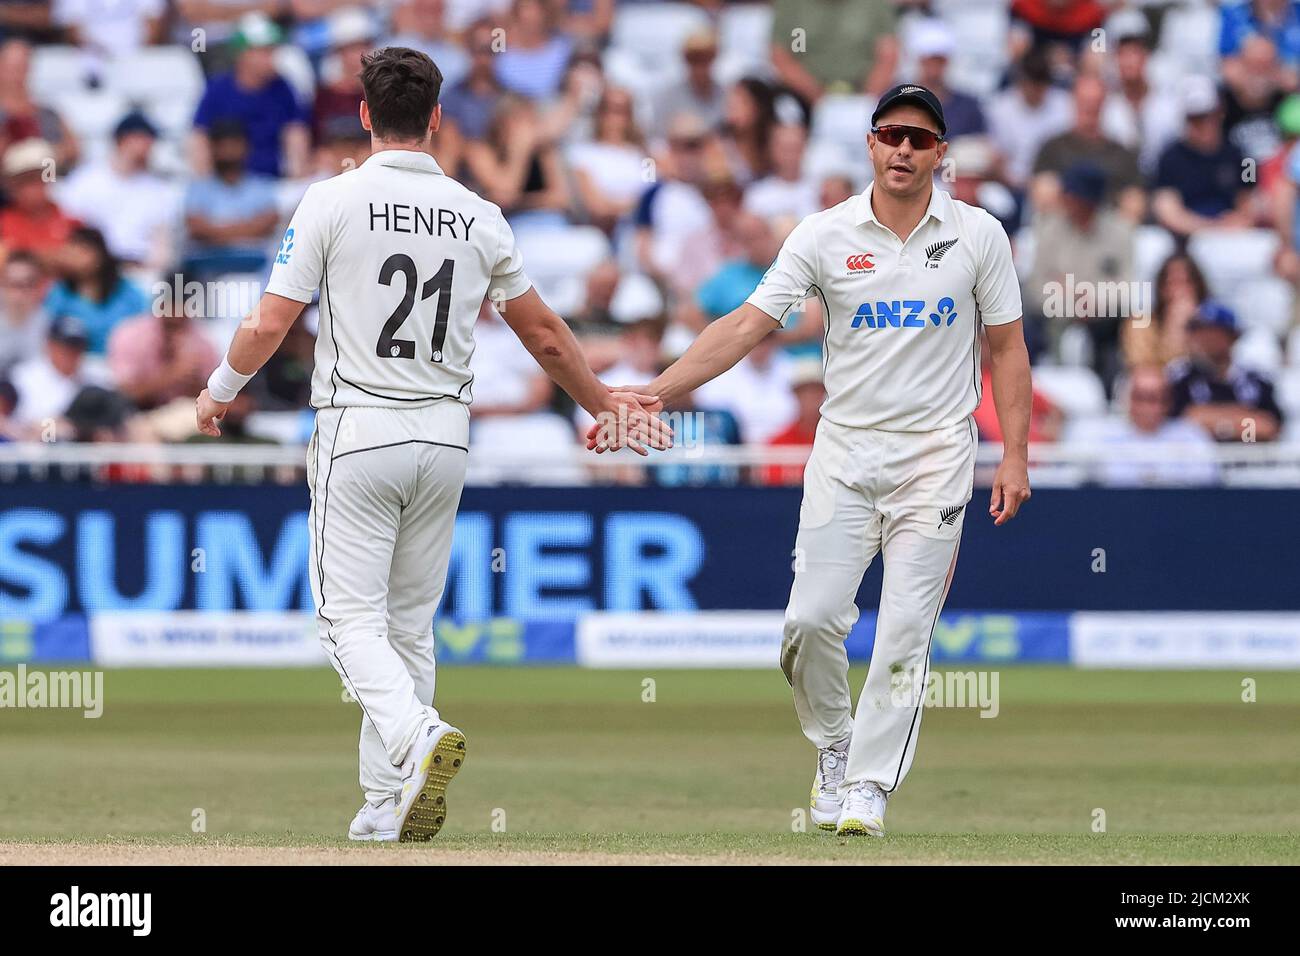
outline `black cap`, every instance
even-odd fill
[[[47,334],[49,339],[53,341],[83,348],[88,347],[89,337],[85,327],[81,320],[71,315],[61,315],[53,320],[49,325]]]
[[[873,126],[877,124],[878,118],[889,109],[900,104],[911,103],[921,106],[933,114],[937,122],[940,135],[946,135],[946,124],[941,103],[932,91],[920,85],[904,83],[896,86],[886,92],[880,99],[871,118]]]
[[[158,136],[157,129],[144,113],[138,110],[133,110],[121,118],[114,131],[114,139],[116,140],[133,133],[145,133],[154,138]]]

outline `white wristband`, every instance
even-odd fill
[[[232,401],[238,393],[252,378],[253,374],[245,375],[237,372],[229,363],[228,358],[224,357],[221,363],[214,371],[208,381],[208,391],[213,400],[222,404],[226,404]]]

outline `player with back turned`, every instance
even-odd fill
[[[841,833],[883,835],[886,800],[905,779],[916,747],[931,640],[955,567],[966,503],[971,499],[977,438],[971,415],[981,401],[980,331],[985,330],[991,352],[993,396],[1004,436],[1003,458],[994,480],[988,513],[1002,526],[1028,497],[1027,438],[1031,396],[1029,362],[1022,331],[1020,295],[1007,236],[995,218],[934,188],[933,176],[946,151],[943,109],[931,90],[906,83],[887,92],[876,106],[867,142],[876,178],[864,193],[804,220],[787,238],[775,262],[744,305],[708,326],[682,357],[649,385],[637,388],[670,403],[730,368],[810,295],[821,298],[825,315],[824,364],[827,395],[806,474],[795,555],[795,577],[785,618],[781,665],[793,689],[796,712],[806,736],[820,751],[810,804],[815,823]],[[883,554],[884,575],[870,669],[853,716],[845,641],[859,614],[854,600],[863,574],[878,552]],[[593,431],[587,444],[599,452],[604,440]]]
[[[291,221],[256,313],[237,331],[226,357],[196,401],[199,429],[212,436],[233,397],[275,351],[292,324],[320,290],[320,320],[311,393],[317,421],[308,452],[310,571],[321,643],[362,712],[359,778],[367,799],[348,830],[352,839],[422,841],[435,836],[446,818],[446,787],[466,758],[466,738],[433,708],[435,680],[433,617],[445,584],[453,526],[465,475],[473,381],[469,366],[476,317],[487,296],[548,375],[604,426],[602,434],[613,446],[666,447],[672,432],[653,414],[657,404],[627,392],[614,393],[596,380],[567,324],[544,304],[527,279],[513,235],[500,209],[445,175],[429,152],[430,136],[439,127],[441,72],[425,54],[406,48],[386,48],[363,58],[361,121],[372,137],[372,154],[359,168],[310,186]]]

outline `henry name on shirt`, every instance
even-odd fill
[[[458,211],[442,208],[437,209],[392,203],[376,204],[372,202],[369,206],[370,231],[384,231],[417,235],[423,234],[469,241],[470,231],[476,220],[474,216],[467,218]]]

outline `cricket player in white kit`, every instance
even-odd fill
[[[670,403],[731,367],[808,296],[818,296],[825,314],[824,373],[827,395],[806,475],[781,659],[804,733],[820,752],[810,803],[815,823],[842,833],[882,835],[885,802],[906,777],[916,747],[931,638],[952,578],[967,501],[971,498],[977,436],[971,415],[980,401],[980,331],[988,333],[995,404],[1004,435],[1004,457],[995,477],[989,510],[998,526],[1012,518],[1029,494],[1026,459],[1031,377],[1021,326],[1021,301],[1007,236],[995,218],[933,187],[933,176],[946,151],[942,107],[931,91],[915,85],[901,85],[881,97],[867,141],[876,177],[864,193],[806,219],[792,231],[758,288],[738,310],[710,324],[681,359],[650,384],[637,389]],[[878,552],[884,555],[883,583],[869,675],[853,715],[844,642],[858,615],[855,598],[863,573]],[[918,685],[900,695],[895,673]]]
[[[566,323],[543,304],[525,275],[514,237],[499,208],[447,177],[427,150],[439,123],[441,74],[427,55],[405,48],[387,48],[364,58],[361,121],[372,134],[372,154],[360,167],[309,187],[287,230],[258,310],[241,328],[196,404],[199,429],[215,436],[227,404],[276,349],[302,310],[320,291],[320,314],[312,389],[316,426],[308,452],[311,539],[310,570],[321,642],[361,711],[360,782],[367,799],[348,830],[352,839],[422,841],[436,835],[446,818],[446,786],[464,762],[467,741],[433,707],[435,680],[433,617],[443,591],[454,523],[466,470],[474,324],[486,296],[550,376],[604,425],[609,446],[666,447],[672,433],[629,392],[613,393],[595,379]]]

